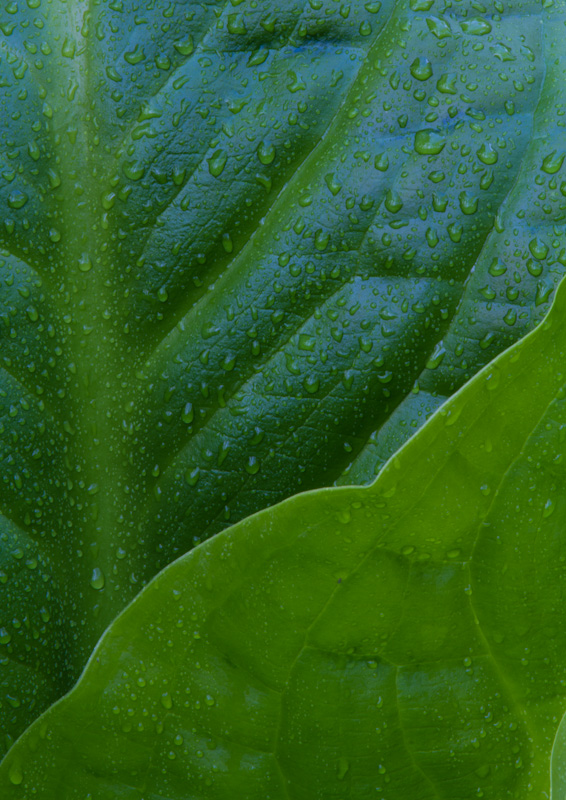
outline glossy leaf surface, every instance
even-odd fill
[[[562,606],[565,592],[566,450],[566,284],[547,320],[536,331],[481,372],[394,457],[371,487],[325,489],[297,496],[253,516],[201,545],[160,573],[107,630],[75,689],[38,720],[9,752],[0,769],[0,785],[7,799],[109,797],[225,800],[239,796],[252,800],[327,800],[345,798],[496,800],[550,797],[552,744],[554,800],[561,798],[564,778],[563,727],[556,733],[566,708],[566,628]]]
[[[157,571],[212,533],[297,491],[345,480],[365,481],[439,402],[502,348],[530,328],[546,307],[563,267],[564,198],[561,103],[564,94],[562,6],[496,2],[482,13],[474,3],[459,4],[312,0],[304,6],[285,0],[270,8],[250,0],[225,4],[142,0],[17,0],[0,8],[0,368],[0,445],[2,456],[0,551],[0,724],[5,749],[33,718],[71,686],[103,630]],[[377,445],[367,440],[376,428],[383,433]]]

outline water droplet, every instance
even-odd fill
[[[549,299],[554,287],[553,281],[549,278],[545,280],[539,281],[537,285],[537,290],[535,302],[535,306],[537,307],[549,301]]]
[[[545,259],[548,253],[548,246],[542,241],[536,237],[529,242],[529,249],[532,254],[534,258],[540,261]]]
[[[503,274],[507,271],[507,267],[503,263],[498,257],[494,257],[491,263],[488,271],[493,277],[497,277]]]
[[[543,511],[543,518],[548,518],[554,512],[555,508],[555,503],[552,499],[548,498],[546,502]]]
[[[438,91],[444,94],[457,94],[457,90],[456,85],[458,77],[456,73],[448,73],[441,76],[441,78],[437,82],[436,87]]]
[[[106,66],[106,74],[108,78],[114,82],[122,82],[122,77],[113,65]]]
[[[396,213],[402,208],[403,204],[399,195],[395,190],[389,189],[386,195],[384,204],[387,210],[392,213]]]
[[[478,203],[478,198],[471,195],[467,191],[462,191],[459,195],[459,204],[462,211],[466,215],[471,215],[475,213],[477,209]]]
[[[145,167],[137,162],[126,162],[123,167],[124,175],[129,179],[135,181],[140,180],[144,176],[145,172]]]
[[[557,151],[553,151],[552,153],[546,156],[543,160],[541,169],[546,173],[549,174],[554,174],[560,170],[564,161],[565,155],[564,153],[557,153]]]
[[[445,356],[446,352],[445,348],[442,343],[438,343],[426,364],[426,368],[433,370],[437,368],[442,362]]]
[[[529,273],[534,277],[539,277],[543,271],[543,267],[541,263],[532,259],[527,259],[526,265]]]
[[[146,57],[142,47],[138,43],[132,51],[127,51],[124,55],[124,59],[127,63],[131,65],[135,65],[141,62]]]
[[[245,466],[246,471],[251,475],[257,474],[260,468],[260,464],[255,456],[249,456],[248,460]]]
[[[89,272],[92,267],[92,262],[88,253],[83,253],[80,258],[78,264],[80,272]]]
[[[329,233],[320,229],[318,229],[315,234],[314,241],[315,246],[318,251],[324,251],[329,243]]]
[[[193,37],[189,34],[184,39],[174,42],[174,48],[180,55],[184,56],[188,56],[192,53],[194,49]]]
[[[243,14],[234,13],[228,15],[227,29],[230,34],[242,35],[248,32],[244,21]]]
[[[486,19],[478,17],[460,21],[461,28],[466,34],[477,36],[482,36],[487,34],[492,31],[492,26]]]
[[[314,351],[316,340],[313,336],[306,334],[300,334],[298,341],[298,346],[300,350],[309,351],[311,352]]]
[[[415,135],[414,144],[414,148],[416,152],[422,155],[434,155],[438,154],[444,149],[446,142],[445,137],[436,131],[426,129],[418,131]]]
[[[0,645],[4,645],[8,644],[11,640],[12,637],[6,628],[2,627],[1,629],[0,627]]]
[[[451,36],[452,34],[449,24],[443,19],[432,16],[426,19],[427,27],[434,36],[439,39],[443,39]]]
[[[199,480],[200,476],[200,467],[196,467],[191,470],[187,470],[184,475],[186,483],[190,486],[195,486]]]
[[[214,177],[219,177],[223,171],[227,161],[227,155],[225,151],[221,149],[214,151],[212,156],[208,159],[209,173]]]
[[[268,165],[272,163],[275,157],[276,151],[274,145],[270,143],[265,141],[261,141],[257,149],[257,153],[259,161],[264,165]]]
[[[317,392],[319,388],[319,379],[315,376],[307,376],[303,381],[303,386],[309,394],[313,394]]]
[[[182,420],[185,424],[189,424],[193,422],[194,418],[194,413],[193,406],[191,402],[187,402],[184,408],[182,415]]]
[[[23,780],[23,774],[20,765],[16,762],[11,764],[8,772],[8,776],[10,781],[13,785],[20,785]]]
[[[102,590],[105,585],[105,578],[101,568],[95,567],[92,572],[91,577],[90,584],[93,589],[98,590]]]
[[[335,173],[330,173],[325,175],[324,179],[327,186],[333,196],[336,196],[341,190],[342,186],[335,178]]]
[[[375,156],[374,163],[375,168],[380,171],[385,172],[389,167],[389,159],[386,153],[382,153]]]
[[[424,81],[430,78],[433,74],[432,66],[429,60],[425,57],[417,57],[412,63],[410,67],[410,74],[416,79],[420,81]]]
[[[8,206],[13,209],[19,209],[23,207],[28,201],[28,195],[24,192],[20,190],[16,189],[9,194],[8,201]]]
[[[498,160],[498,154],[491,144],[485,142],[477,152],[477,156],[481,162],[487,165],[491,165],[495,164]]]

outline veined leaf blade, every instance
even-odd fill
[[[418,799],[483,797],[496,800],[549,796],[553,745],[555,786],[563,771],[561,750],[553,743],[566,706],[566,631],[561,610],[566,578],[564,528],[566,475],[564,471],[566,290],[563,286],[545,323],[478,374],[391,460],[371,487],[341,487],[302,494],[261,512],[200,545],[159,574],[107,630],[76,688],[35,723],[5,757],[0,775],[8,800],[33,796],[79,798],[86,790],[101,798],[113,796],[224,799],[231,797],[313,800],[349,796]]]

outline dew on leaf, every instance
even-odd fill
[[[209,172],[214,177],[219,177],[222,173],[225,167],[227,160],[227,153],[222,149],[217,149],[208,160]]]
[[[95,567],[92,571],[90,582],[92,588],[99,591],[103,589],[105,585],[105,577],[102,571],[99,567]]]
[[[413,77],[420,81],[424,81],[430,78],[433,74],[432,66],[429,60],[425,57],[417,57],[412,63],[410,67],[410,72]]]
[[[424,129],[416,132],[414,140],[414,148],[417,153],[421,155],[435,155],[441,153],[446,144],[446,140],[443,135],[433,130],[428,130]]]

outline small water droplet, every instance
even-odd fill
[[[4,645],[8,644],[11,640],[12,637],[5,627],[1,627],[3,628],[0,628],[0,645]]]
[[[257,153],[259,161],[264,165],[268,165],[272,163],[275,157],[276,152],[274,145],[269,142],[261,141],[257,149]]]
[[[92,262],[90,257],[88,253],[83,253],[80,258],[78,264],[80,272],[88,272],[92,267]]]
[[[223,171],[225,167],[227,160],[227,155],[225,151],[221,149],[217,149],[213,154],[208,160],[209,172],[214,177],[219,177]]]
[[[249,456],[247,462],[245,466],[246,471],[251,475],[257,474],[260,468],[259,460],[254,456]]]
[[[543,511],[543,518],[547,518],[552,515],[555,509],[555,503],[552,499],[548,498],[546,502]]]
[[[92,588],[99,591],[103,589],[105,585],[105,577],[101,569],[97,567],[95,567],[92,572],[90,583]]]
[[[16,786],[21,784],[23,780],[23,773],[20,766],[17,762],[11,764],[8,772],[8,776],[11,783]]]
[[[16,189],[9,194],[8,201],[8,206],[13,209],[19,209],[23,207],[28,201],[28,195],[24,192],[18,189]]]

